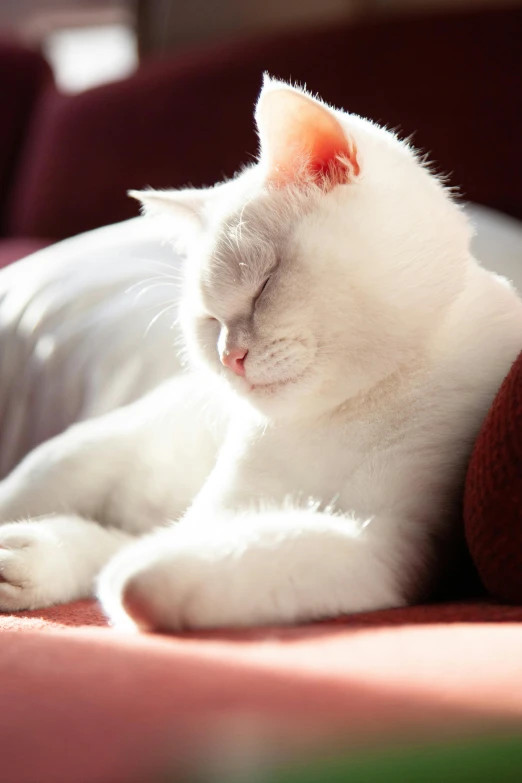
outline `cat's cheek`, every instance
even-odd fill
[[[182,323],[183,342],[188,355],[192,363],[207,369],[219,370],[220,365],[219,358],[217,351],[217,342],[219,335],[219,325],[215,318],[207,317],[194,318],[185,316]]]

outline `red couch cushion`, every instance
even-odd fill
[[[168,637],[117,633],[105,627],[91,627],[105,622],[93,602],[82,603],[14,616],[0,616],[0,678],[2,778],[12,783],[69,783],[73,780],[85,783],[179,780],[179,773],[167,778],[153,772],[184,763],[216,764],[230,760],[230,753],[249,749],[265,758],[272,751],[307,749],[322,740],[338,740],[344,749],[370,742],[382,744],[398,738],[430,738],[519,721],[522,717],[522,689],[515,687],[522,671],[522,608],[474,604],[417,607],[358,615],[335,623],[235,632],[212,632]]]
[[[469,467],[466,483],[464,511],[466,535],[470,551],[483,583],[491,594],[504,601],[522,602],[522,353],[515,362],[499,391],[485,421],[476,443]]]

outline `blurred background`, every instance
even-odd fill
[[[269,31],[309,26],[370,16],[374,17],[413,13],[456,12],[465,9],[521,5],[522,0],[0,0],[0,30],[14,32],[30,43],[41,47],[52,65],[57,83],[66,91],[77,91],[130,74],[138,65],[139,60],[168,52],[174,52],[191,45],[240,37],[261,35]]]
[[[362,115],[414,137],[414,144],[427,154],[466,198],[522,218],[522,151],[518,136],[522,120],[522,0],[0,0],[0,265],[53,241],[136,215],[137,205],[125,196],[128,188],[204,186],[228,177],[256,156],[257,144],[252,115],[264,71],[305,85],[331,104]]]

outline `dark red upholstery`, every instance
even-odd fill
[[[469,548],[483,583],[492,595],[501,600],[522,604],[522,353],[513,366],[502,386],[485,421],[474,449],[467,476],[464,508],[466,536]]]
[[[11,263],[35,252],[50,244],[49,240],[27,237],[29,238],[25,238],[8,238],[0,239],[0,268],[4,267]]]
[[[522,37],[522,8],[351,23],[321,30],[311,30],[179,56],[164,62],[149,63],[133,78],[70,97],[51,95],[37,118],[38,132],[33,135],[12,199],[8,228],[12,234],[61,238],[136,214],[136,204],[125,198],[127,188],[159,187],[212,184],[250,160],[258,147],[251,118],[264,69],[279,77],[296,79],[334,104],[402,129],[403,134],[415,133],[415,144],[428,150],[444,171],[452,172],[452,181],[461,185],[468,198],[522,217],[522,177],[510,175],[522,161],[518,130],[520,126],[520,41]]]
[[[5,211],[9,191],[13,184],[21,154],[24,148],[36,105],[46,87],[52,83],[52,75],[49,66],[39,54],[18,44],[5,40],[0,40],[0,216],[0,235],[5,232]]]

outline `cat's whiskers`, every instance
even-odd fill
[[[176,277],[173,275],[168,275],[165,273],[148,278],[141,278],[129,286],[125,291],[126,294],[131,292],[140,286],[142,286],[152,282],[160,281],[168,285],[179,285],[182,279],[181,277]]]
[[[246,208],[250,202],[249,199],[243,206],[240,213],[238,221],[234,228],[234,235],[238,251],[240,248],[240,244],[242,241],[242,230],[244,225],[246,225],[246,221],[243,220],[243,215]]]
[[[144,338],[147,336],[150,330],[159,319],[169,311],[177,307],[177,303],[175,302],[169,304],[158,312],[153,318],[147,327],[144,333]]]
[[[187,367],[189,364],[189,358],[188,351],[186,346],[183,342],[181,337],[174,341],[173,347],[175,348],[177,344],[180,346],[175,355],[178,360],[183,367]]]
[[[155,259],[136,256],[132,256],[129,260],[138,261],[143,261],[147,263],[152,271],[156,272],[162,269],[166,269],[168,274],[177,272],[176,266],[166,261],[159,259]],[[173,260],[176,258],[173,256]]]
[[[222,240],[226,246],[235,257],[237,250],[240,248],[234,246],[230,237],[225,233],[223,233],[222,236]]]
[[[166,283],[165,281],[153,283],[140,291],[138,293],[135,298],[134,302],[137,303],[144,295],[153,290],[158,288],[169,287],[178,287],[176,283]]]
[[[183,274],[180,268],[179,260],[173,253],[173,262],[171,263],[161,259],[153,258],[149,256],[131,255],[126,258],[130,262],[138,262],[143,264],[143,271],[155,274],[163,274],[167,277],[183,278]]]

